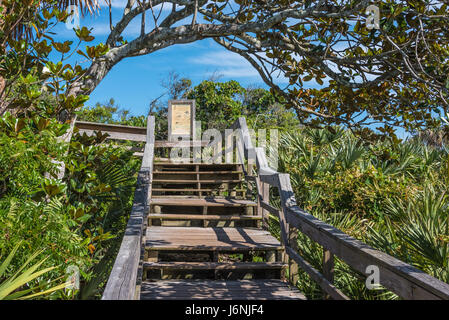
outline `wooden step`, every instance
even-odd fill
[[[141,293],[140,298],[143,300],[164,300],[173,299],[191,300],[195,299],[214,300],[289,300],[306,300],[305,296],[296,288],[289,286],[286,282],[279,280],[234,280],[230,281],[204,280],[168,280],[164,281],[151,282],[146,281],[141,284]]]
[[[153,171],[153,174],[171,174],[175,175],[180,174],[205,174],[243,174],[243,172],[241,171]]]
[[[166,197],[168,198],[153,198],[149,201],[151,205],[166,206],[192,206],[223,207],[237,207],[258,206],[254,201],[247,200],[231,199],[212,198],[194,199],[186,199],[172,198]]]
[[[234,183],[240,183],[243,181],[241,180],[222,180],[218,179],[210,180],[178,180],[170,179],[172,180],[166,179],[153,179],[153,184],[195,184],[199,183],[204,184],[213,184]]]
[[[143,269],[155,269],[172,270],[177,269],[200,270],[252,270],[281,269],[286,268],[287,264],[280,262],[214,262],[143,262]]]
[[[255,279],[283,279],[287,265],[280,262],[273,262],[269,263],[265,262],[184,262],[143,262],[144,279],[161,280],[178,279],[189,279],[232,280]]]
[[[148,217],[150,219],[156,219],[179,220],[228,220],[232,221],[245,220],[262,220],[262,216],[246,215],[203,215],[199,214],[195,215],[172,214],[171,214],[149,214]]]
[[[284,249],[277,239],[276,239],[267,231],[259,229],[241,228],[230,228],[224,227],[220,228],[184,227],[168,227],[152,226],[147,228],[145,245],[147,250],[162,251],[169,251],[173,250],[186,251],[206,251],[229,252],[234,251],[239,252],[252,251],[276,251]]]
[[[241,164],[223,163],[219,164],[209,163],[195,162],[197,163],[184,163],[168,162],[162,161],[164,162],[159,162],[155,161],[154,164],[166,167],[190,167],[194,166],[207,167],[216,167],[229,168],[239,166],[241,166]]]
[[[220,192],[229,191],[240,192],[244,192],[247,190],[241,189],[229,189],[231,190],[225,189],[206,189],[200,188],[202,189],[186,188],[152,188],[152,191],[157,192],[211,192],[215,191]]]

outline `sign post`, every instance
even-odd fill
[[[179,138],[190,140],[194,140],[195,136],[195,100],[170,100],[168,103],[168,141],[178,141]]]

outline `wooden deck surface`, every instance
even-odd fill
[[[246,206],[258,206],[255,202],[247,200],[231,199],[209,198],[197,199],[199,198],[190,198],[182,199],[169,197],[171,198],[151,198],[151,205],[160,205],[183,206]]]
[[[141,300],[189,300],[193,299],[216,300],[279,300],[305,300],[304,295],[299,292],[296,288],[290,287],[286,282],[279,280],[265,279],[263,280],[235,280],[231,281],[203,280],[178,281],[172,280],[153,282],[143,282],[141,288]]]
[[[266,249],[278,250],[282,249],[281,244],[267,231],[258,229],[236,228],[213,228],[191,227],[161,227],[156,226],[147,228],[146,239],[146,247],[150,250],[206,250],[229,251],[254,250],[268,250]]]

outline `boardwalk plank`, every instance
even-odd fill
[[[168,281],[148,282],[143,282],[141,290],[141,300],[172,299],[204,299],[208,300],[225,299],[264,299],[280,299],[305,300],[304,295],[300,293],[297,289],[289,287],[287,283],[280,280],[257,280],[209,281],[200,280],[182,281],[176,281],[166,280]]]

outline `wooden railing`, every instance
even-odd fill
[[[146,219],[151,192],[151,185],[154,153],[155,137],[155,117],[149,116],[147,123],[147,128],[138,128],[145,130],[145,148],[141,167],[138,174],[137,182],[132,209],[122,242],[112,270],[105,289],[103,293],[102,300],[130,300],[139,299],[139,283],[141,280],[139,274],[139,266],[141,262],[141,246],[146,225]],[[96,131],[104,131],[97,128]],[[113,126],[116,127],[124,127],[122,126]],[[129,136],[134,138],[137,136]],[[104,132],[109,132],[105,129]]]
[[[350,299],[334,285],[334,255],[357,271],[365,275],[368,266],[376,266],[379,270],[379,281],[382,286],[405,299],[449,299],[449,285],[404,262],[375,249],[314,217],[297,206],[289,175],[280,173],[269,167],[263,148],[254,148],[251,139],[245,118],[240,118],[233,124],[233,129],[238,130],[243,146],[240,156],[249,164],[254,163],[257,168],[258,174],[254,176],[247,172],[248,180],[256,182],[259,206],[266,224],[268,212],[279,217],[281,233],[281,241],[285,247],[285,261],[289,263],[289,274],[291,283],[296,283],[297,269],[299,265],[321,288],[328,296],[334,299],[346,300]],[[298,253],[297,246],[298,231],[302,233],[323,247],[323,273],[317,270]],[[269,202],[269,186],[278,188],[281,202],[281,210],[271,206]]]
[[[143,127],[127,126],[123,125],[99,123],[80,121],[75,121],[75,127],[79,129],[79,133],[82,134],[84,133],[90,136],[95,134],[95,132],[101,132],[104,134],[108,134],[107,140],[118,140],[140,142],[146,142],[147,136],[147,128]],[[155,140],[154,143],[155,148],[189,147],[193,145],[194,141],[185,141],[173,142],[162,140]],[[204,142],[205,143],[200,142],[200,146],[204,146],[208,143]]]
[[[321,288],[328,298],[344,300],[350,299],[334,285],[334,257],[337,257],[361,274],[366,274],[367,267],[374,265],[379,269],[379,281],[382,286],[405,299],[449,299],[449,285],[395,258],[377,250],[314,217],[297,206],[289,175],[280,173],[269,167],[263,148],[254,148],[251,139],[245,118],[239,118],[232,127],[238,132],[239,141],[233,150],[224,150],[224,160],[236,153],[239,158],[237,162],[243,164],[246,179],[256,184],[258,209],[257,214],[262,215],[264,227],[268,227],[269,212],[280,219],[281,241],[285,248],[284,260],[289,266],[289,279],[294,285],[297,281],[299,267],[306,272]],[[200,142],[178,142],[156,141],[154,133],[155,123],[154,117],[149,117],[147,128],[130,127],[80,122],[75,123],[82,133],[93,134],[95,130],[110,134],[110,139],[128,140],[146,142],[132,210],[121,246],[103,295],[102,299],[119,299],[124,300],[139,299],[139,268],[142,257],[141,246],[143,239],[152,178],[152,168],[155,148],[192,147],[215,147],[214,143]],[[319,271],[300,255],[297,245],[299,231],[323,247],[323,272]],[[270,187],[277,188],[281,202],[281,209],[274,208],[269,201]],[[257,169],[257,174],[253,175],[253,166]],[[221,144],[217,149],[223,150]],[[225,139],[232,138],[225,135]]]

